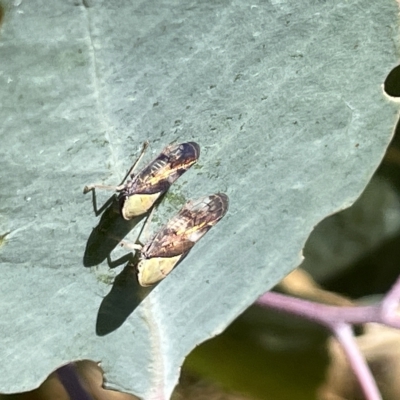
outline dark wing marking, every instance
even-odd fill
[[[189,142],[180,144],[167,146],[153,161],[136,175],[132,181],[128,181],[125,187],[120,193],[120,197],[124,197],[136,194],[153,194],[167,191],[171,184],[197,161],[200,153],[200,149],[198,144],[194,142]]]
[[[142,255],[145,258],[162,257],[173,257],[188,252],[199,239],[224,216],[228,208],[229,201],[227,195],[220,193],[187,202],[177,215],[172,218],[142,249]]]

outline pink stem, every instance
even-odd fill
[[[348,361],[358,380],[366,400],[382,400],[380,393],[373,376],[369,368],[365,359],[361,353],[354,338],[351,327],[347,324],[340,324],[334,324],[331,328],[346,354]]]
[[[374,305],[368,306],[346,307],[333,306],[322,304],[311,302],[313,301],[304,300],[273,292],[266,292],[255,302],[262,306],[300,316],[307,319],[323,325],[329,328],[335,323],[340,323],[361,324],[369,322],[381,322],[381,310],[380,306]]]
[[[385,296],[381,303],[381,307],[382,319],[389,324],[395,317],[397,308],[398,308],[400,296],[400,277],[399,277],[388,293]]]
[[[383,314],[382,305],[343,307],[333,306],[315,303],[310,301],[304,300],[273,292],[267,292],[258,299],[256,303],[262,306],[302,317],[325,326],[333,332],[343,347],[349,362],[358,380],[367,400],[382,400],[374,378],[354,339],[352,331],[349,324],[361,324],[371,322],[385,323],[392,326],[400,326],[398,318],[393,317],[389,320],[391,314]],[[392,303],[400,294],[400,283],[391,291],[392,299],[388,304],[388,312],[392,312]]]

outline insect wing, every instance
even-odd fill
[[[129,220],[148,211],[154,204],[160,196],[168,190],[171,184],[197,161],[200,153],[200,149],[197,143],[192,142],[167,146],[156,159],[135,176],[133,180],[127,182],[125,186],[120,192],[118,200],[119,200],[120,213],[125,220]]]
[[[142,257],[148,259],[156,257],[168,258],[173,257],[187,253],[202,236],[224,216],[228,208],[229,201],[227,195],[220,193],[187,202],[178,214],[171,219],[142,249]]]
[[[139,194],[152,194],[160,192],[165,192],[175,180],[191,167],[197,160],[200,154],[200,148],[198,144],[194,142],[189,142],[180,144],[167,146],[148,166],[138,173],[132,181],[127,184],[128,196],[132,193]]]
[[[225,215],[228,207],[228,198],[225,194],[219,193],[186,203],[179,213],[174,217],[145,245],[141,251],[141,260],[137,266],[138,280],[141,286],[150,286],[165,278],[201,237]]]

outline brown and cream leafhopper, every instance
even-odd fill
[[[186,142],[188,143],[175,144],[165,147],[159,155],[149,164],[137,174],[133,174],[133,171],[143,154],[147,146],[147,142],[143,147],[142,153],[129,172],[130,180],[119,186],[92,185],[84,187],[84,194],[95,188],[113,189],[119,192],[118,199],[121,216],[126,220],[132,219],[149,211],[159,197],[166,192],[173,183],[198,160],[200,153],[200,148],[198,144],[194,142]]]
[[[140,250],[140,259],[136,267],[139,285],[144,286],[150,286],[165,278],[169,274],[179,261],[183,259],[198,240],[205,235],[211,227],[215,225],[226,213],[228,208],[229,200],[227,195],[222,193],[219,193],[189,201],[185,204],[178,214],[168,221],[166,225],[147,242]]]

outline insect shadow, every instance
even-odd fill
[[[86,267],[92,267],[98,265],[106,260],[110,268],[113,268],[133,260],[132,253],[128,253],[124,256],[116,260],[111,260],[111,252],[120,244],[121,240],[145,218],[147,214],[141,215],[130,220],[125,220],[120,217],[118,210],[118,201],[114,195],[104,204],[107,206],[101,217],[98,225],[94,228],[89,237],[86,246],[83,258],[83,265]]]
[[[111,290],[103,299],[98,311],[96,323],[96,334],[99,336],[104,336],[114,331],[119,328],[136,308],[153,289],[153,287],[149,288],[144,288],[139,285],[137,281],[135,267],[135,261],[128,263],[124,268],[120,274],[115,277]]]
[[[83,259],[83,263],[85,267],[92,267],[101,263],[106,260],[110,268],[114,268],[125,263],[126,265],[121,273],[116,276],[113,283],[110,291],[103,299],[99,308],[96,323],[96,334],[100,336],[106,335],[119,328],[151,290],[145,290],[138,284],[135,270],[132,266],[135,262],[136,257],[133,253],[129,251],[123,256],[115,260],[111,260],[111,252],[120,244],[121,238],[125,237],[137,224],[147,217],[146,213],[128,221],[123,219],[118,212],[118,201],[114,195],[106,203],[106,208],[102,215],[99,223],[93,230],[88,239]]]
[[[95,187],[100,185],[92,185],[92,187],[84,187],[84,193],[91,191],[92,195],[92,203],[94,212],[96,216],[102,215],[98,224],[93,230],[88,239],[83,258],[83,265],[86,267],[92,267],[98,265],[107,259],[109,266],[112,267],[118,266],[127,261],[124,258],[119,261],[112,262],[110,256],[111,252],[117,247],[121,239],[125,237],[145,216],[144,214],[128,220],[124,219],[120,217],[120,209],[119,200],[115,193],[98,209]],[[119,186],[123,186],[125,182],[138,164],[149,144],[145,141],[140,155],[131,168],[127,173]],[[128,260],[131,256],[127,254]]]
[[[103,299],[99,308],[96,323],[96,334],[99,336],[104,336],[114,331],[120,327],[130,315],[151,292],[157,286],[145,287],[141,286],[138,282],[137,276],[137,266],[140,260],[140,251],[136,253],[120,273],[115,278],[110,291]],[[179,262],[183,261],[187,254],[185,254]]]
[[[83,263],[85,267],[92,267],[97,265],[106,260],[110,268],[114,268],[122,264],[126,264],[122,271],[115,277],[110,291],[103,299],[98,311],[96,325],[96,334],[99,336],[104,336],[119,328],[147,295],[151,292],[152,288],[142,288],[137,281],[135,266],[138,256],[129,251],[123,256],[115,260],[111,260],[111,253],[120,243],[122,239],[139,223],[144,219],[148,217],[148,214],[144,214],[128,221],[123,219],[118,212],[118,201],[115,196],[106,201],[106,208],[102,215],[99,223],[93,230],[88,239],[83,259]]]

